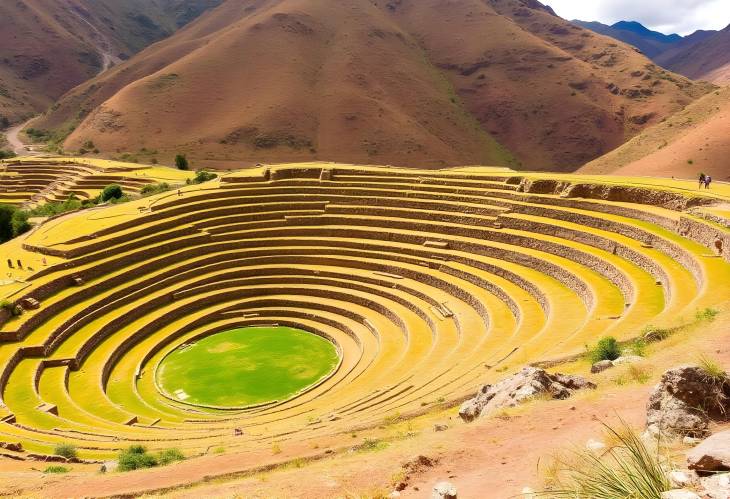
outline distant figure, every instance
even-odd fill
[[[705,183],[706,177],[707,176],[703,173],[700,173],[699,178],[699,184],[698,188],[700,188],[701,189]]]
[[[45,266],[47,265],[47,260],[44,256],[42,259],[42,263],[44,267]]]
[[[7,261],[8,267],[12,269],[13,268],[14,268],[13,264],[12,259],[8,258]]]
[[[23,269],[23,267],[22,263],[20,259],[17,260],[17,265],[19,269]]]
[[[243,436],[243,430],[239,428],[234,428],[234,436],[238,437],[239,436]]]
[[[182,196],[181,190],[178,190],[177,192],[178,196]]]
[[[710,185],[712,181],[712,177],[708,175],[705,179],[705,188],[708,189],[710,188]]]

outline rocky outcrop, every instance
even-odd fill
[[[643,357],[638,356],[634,355],[625,355],[621,356],[614,360],[602,360],[593,364],[591,368],[591,373],[596,374],[616,366],[635,363],[643,361]]]
[[[579,376],[575,376],[560,374],[551,374],[540,368],[526,367],[516,374],[502,380],[494,385],[483,385],[475,397],[463,403],[459,411],[459,415],[464,421],[469,422],[479,417],[484,416],[498,409],[506,407],[513,407],[534,397],[543,394],[549,394],[552,399],[564,399],[570,397],[575,390],[590,388],[594,389],[596,385]]]
[[[688,467],[700,473],[712,473],[724,471],[730,471],[730,429],[713,435],[709,437],[688,453],[687,458]]]
[[[432,499],[457,499],[457,490],[455,486],[449,482],[444,481],[436,484],[433,489],[432,494]]]
[[[654,436],[683,437],[683,436],[702,437],[707,435],[710,420],[723,420],[730,411],[730,379],[712,377],[699,367],[685,366],[666,371],[651,394],[647,408],[647,431]]]

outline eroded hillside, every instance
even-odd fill
[[[387,2],[348,0],[326,5],[312,0],[276,2],[260,0],[241,3],[229,1],[168,39],[145,50],[130,61],[68,93],[37,127],[76,129],[65,142],[66,150],[76,150],[89,139],[107,156],[153,150],[163,159],[183,151],[202,164],[224,166],[230,161],[284,161],[317,159],[436,167],[457,164],[507,164],[532,169],[572,170],[622,144],[646,127],[675,112],[712,88],[662,70],[630,47],[568,23],[539,2],[511,0],[441,2],[406,0]]]

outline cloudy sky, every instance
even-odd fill
[[[676,33],[687,35],[699,29],[721,29],[730,24],[730,0],[541,0],[546,4],[551,5],[558,15],[569,20],[599,21],[609,25],[621,20],[631,20],[638,21],[651,29],[666,33]]]

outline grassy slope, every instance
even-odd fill
[[[157,381],[166,392],[174,397],[176,391],[181,389],[189,396],[183,400],[188,403],[216,406],[238,407],[286,399],[318,381],[329,373],[337,363],[337,354],[333,345],[321,337],[288,327],[273,327],[269,328],[241,328],[216,334],[199,340],[189,347],[175,350],[164,359],[157,371]]]
[[[142,147],[159,149],[164,159],[180,150],[209,163],[323,160],[436,167],[446,164],[508,164],[502,145],[517,157],[525,168],[569,171],[614,148],[650,124],[674,112],[709,89],[659,69],[627,45],[574,26],[541,8],[529,8],[520,0],[442,2],[405,0],[389,6],[354,0],[324,6],[311,0],[300,2],[263,3],[247,7],[229,1],[170,38],[142,52],[126,64],[70,92],[37,126],[45,128],[61,127],[89,114],[65,144],[72,151],[90,137],[107,156],[117,151],[134,153]]]
[[[730,87],[709,94],[663,122],[650,128],[621,147],[602,157],[589,163],[579,171],[583,173],[658,176],[675,176],[683,178],[691,178],[701,171],[711,175],[717,180],[727,180],[730,176],[730,167],[727,162],[727,158],[730,153],[730,144],[727,140],[727,131],[730,127]]]

